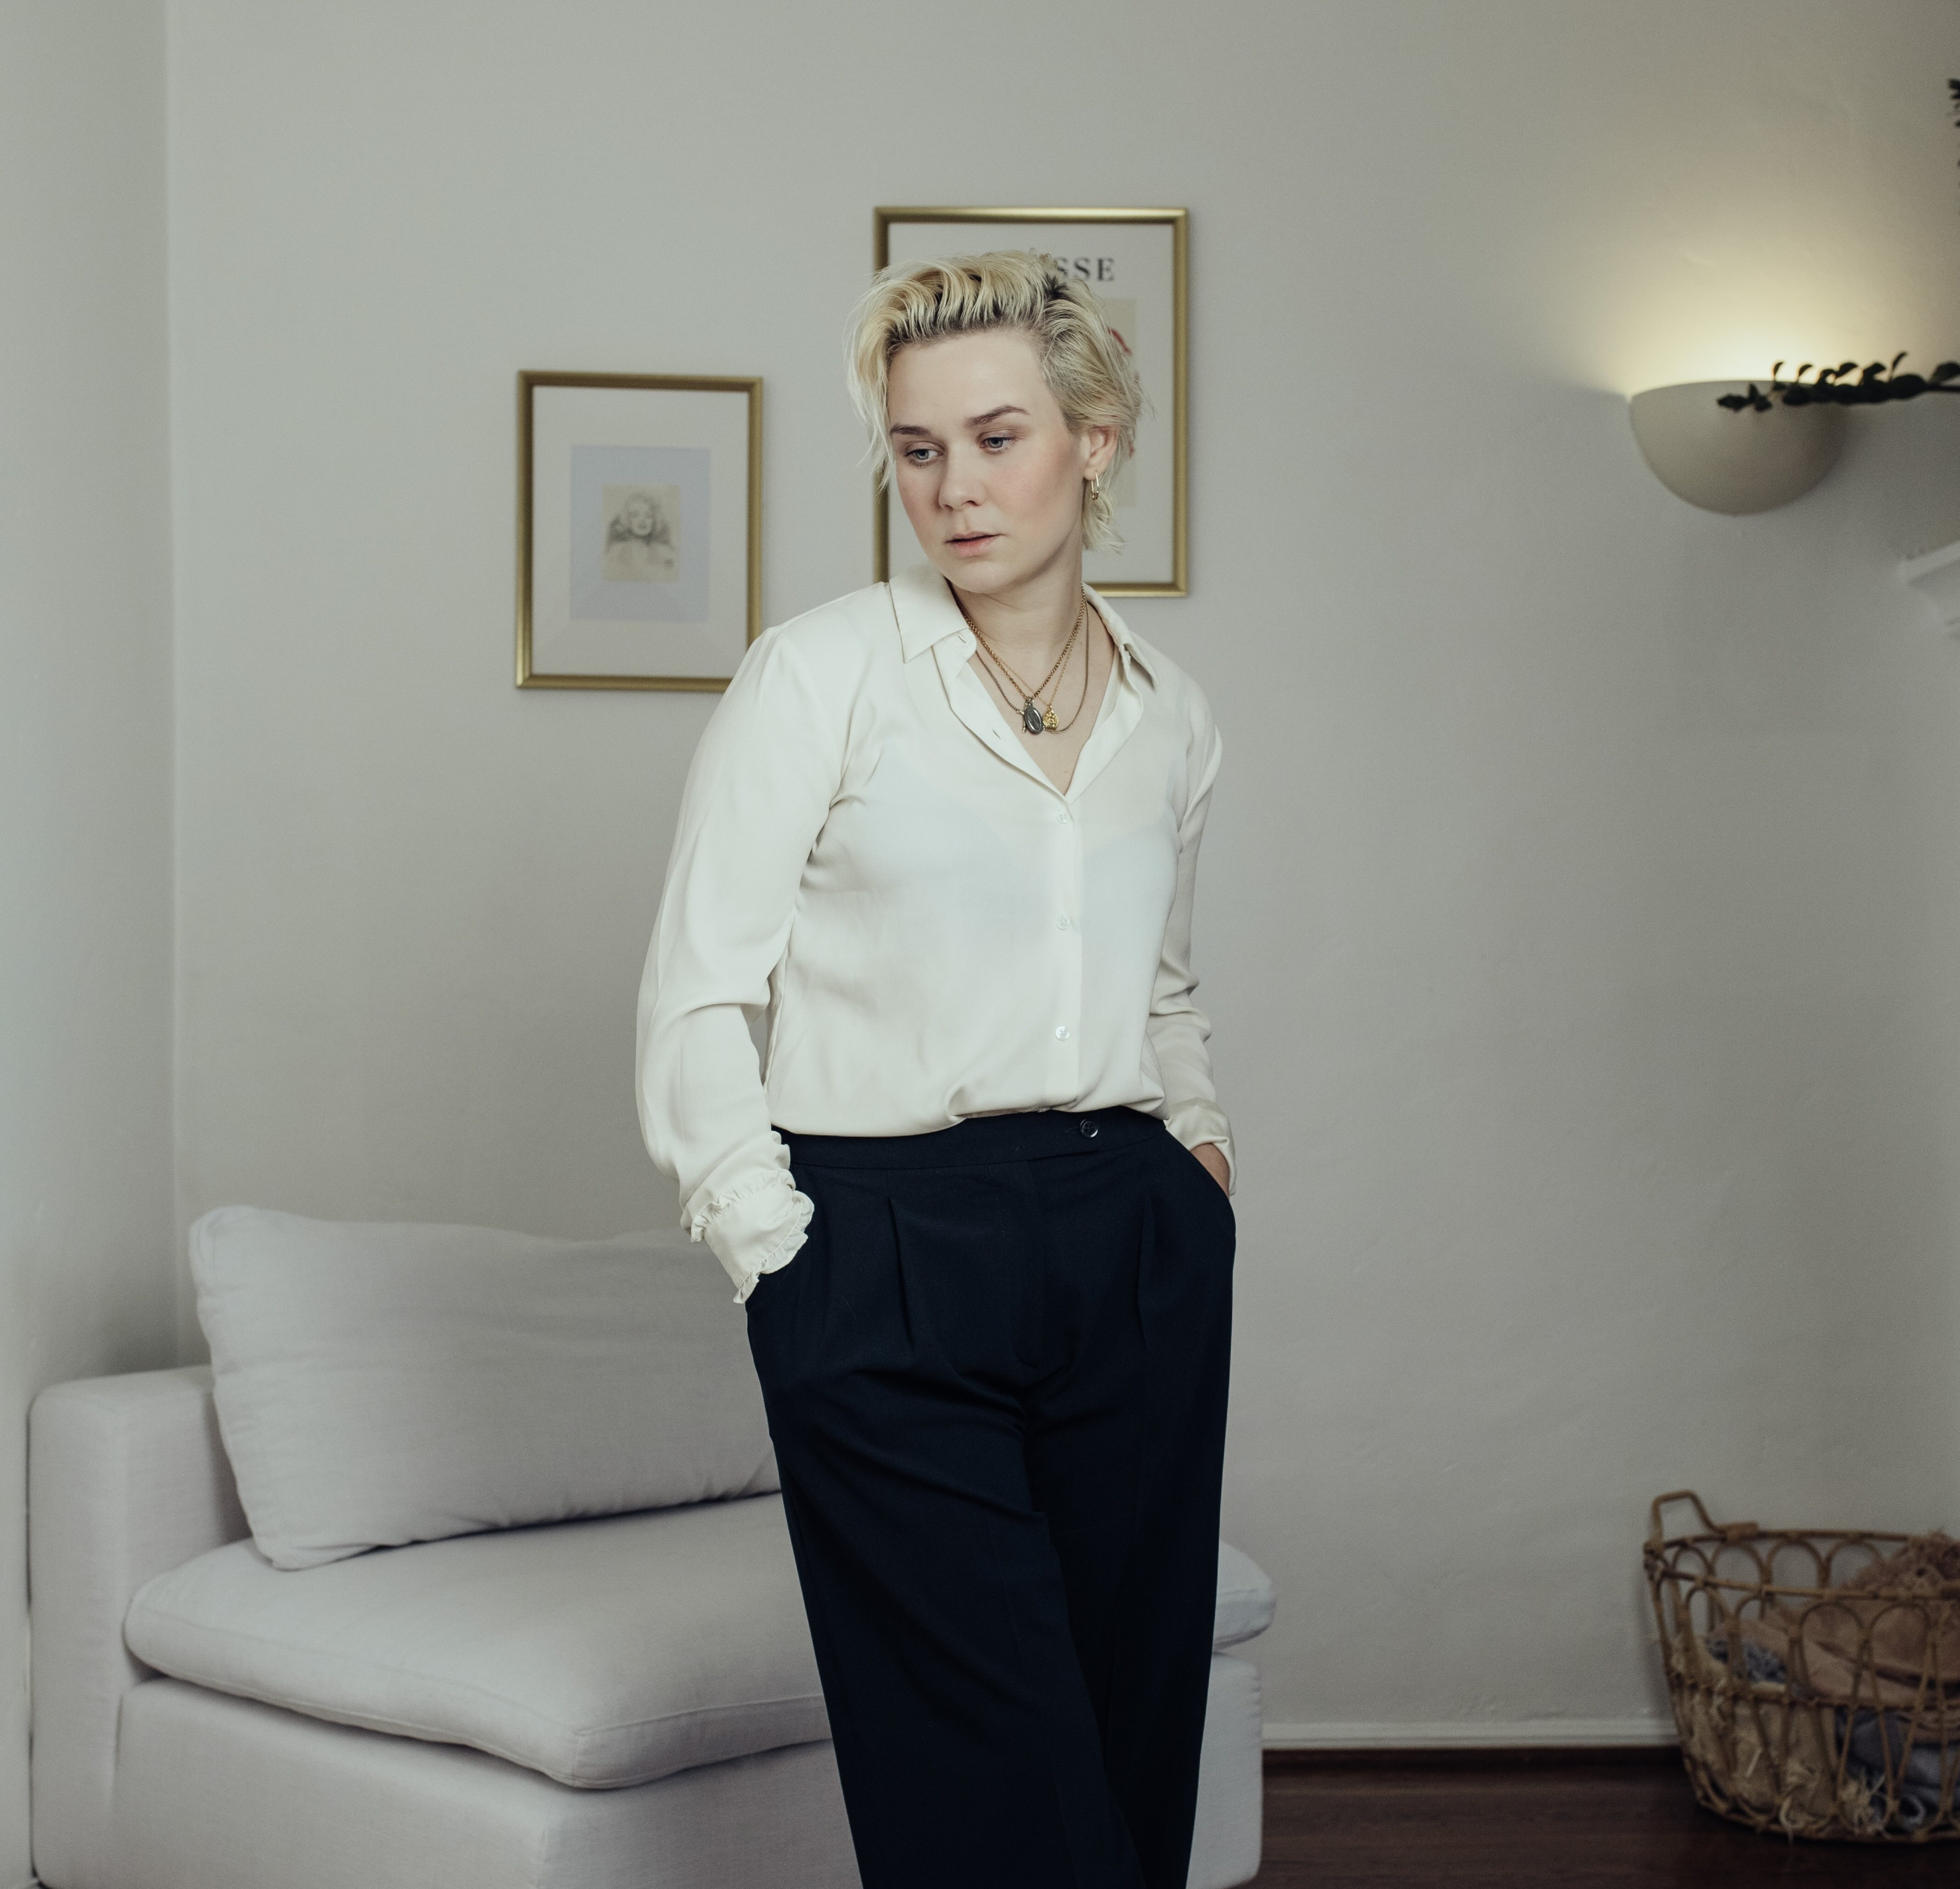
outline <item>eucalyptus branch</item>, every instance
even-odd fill
[[[1960,361],[1943,361],[1928,375],[1895,373],[1907,351],[1902,351],[1888,363],[1874,362],[1865,366],[1855,381],[1846,377],[1859,370],[1856,361],[1817,370],[1814,380],[1806,383],[1802,377],[1812,370],[1813,364],[1805,362],[1788,382],[1777,377],[1783,361],[1774,364],[1767,394],[1752,381],[1746,394],[1732,393],[1720,397],[1717,404],[1733,411],[1768,411],[1778,398],[1788,407],[1812,404],[1874,405],[1911,399],[1928,393],[1960,393]]]

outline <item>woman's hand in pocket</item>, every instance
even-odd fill
[[[1223,1153],[1217,1143],[1204,1143],[1190,1150],[1221,1189],[1228,1189],[1229,1169]]]

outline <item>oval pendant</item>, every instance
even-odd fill
[[[1030,734],[1037,734],[1043,731],[1045,724],[1042,713],[1030,698],[1025,701],[1023,720],[1024,726]]]

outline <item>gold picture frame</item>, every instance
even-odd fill
[[[761,634],[762,378],[523,370],[518,374],[517,686],[521,688],[716,691],[726,688],[742,651]]]
[[[1154,543],[1148,567],[1138,577],[1098,576],[1093,567],[1109,564],[1118,554],[1087,553],[1090,580],[1099,592],[1114,596],[1183,596],[1188,594],[1188,211],[1182,208],[1010,208],[883,206],[873,210],[874,269],[883,269],[892,261],[893,229],[899,226],[987,224],[1034,226],[1077,225],[1167,225],[1169,237],[1169,280],[1160,291],[1169,306],[1171,332],[1166,342],[1152,350],[1155,359],[1167,359],[1170,386],[1169,422],[1172,461],[1167,490],[1153,506]],[[873,484],[873,580],[883,581],[890,576],[892,504],[881,485]],[[928,253],[945,253],[953,244],[932,245]],[[1095,254],[1076,258],[1068,259],[1093,262]],[[1158,392],[1154,402],[1161,412],[1163,396]],[[1154,391],[1146,378],[1146,394]]]

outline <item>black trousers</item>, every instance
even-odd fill
[[[974,1118],[939,1133],[884,1139],[785,1135],[796,1182],[816,1205],[805,1245],[787,1267],[761,1278],[746,1302],[749,1343],[762,1385],[861,1875],[866,1889],[1185,1889],[1211,1655],[1227,1384],[1234,1216],[1223,1190],[1158,1120],[1122,1108],[1083,1116],[1049,1111]]]

